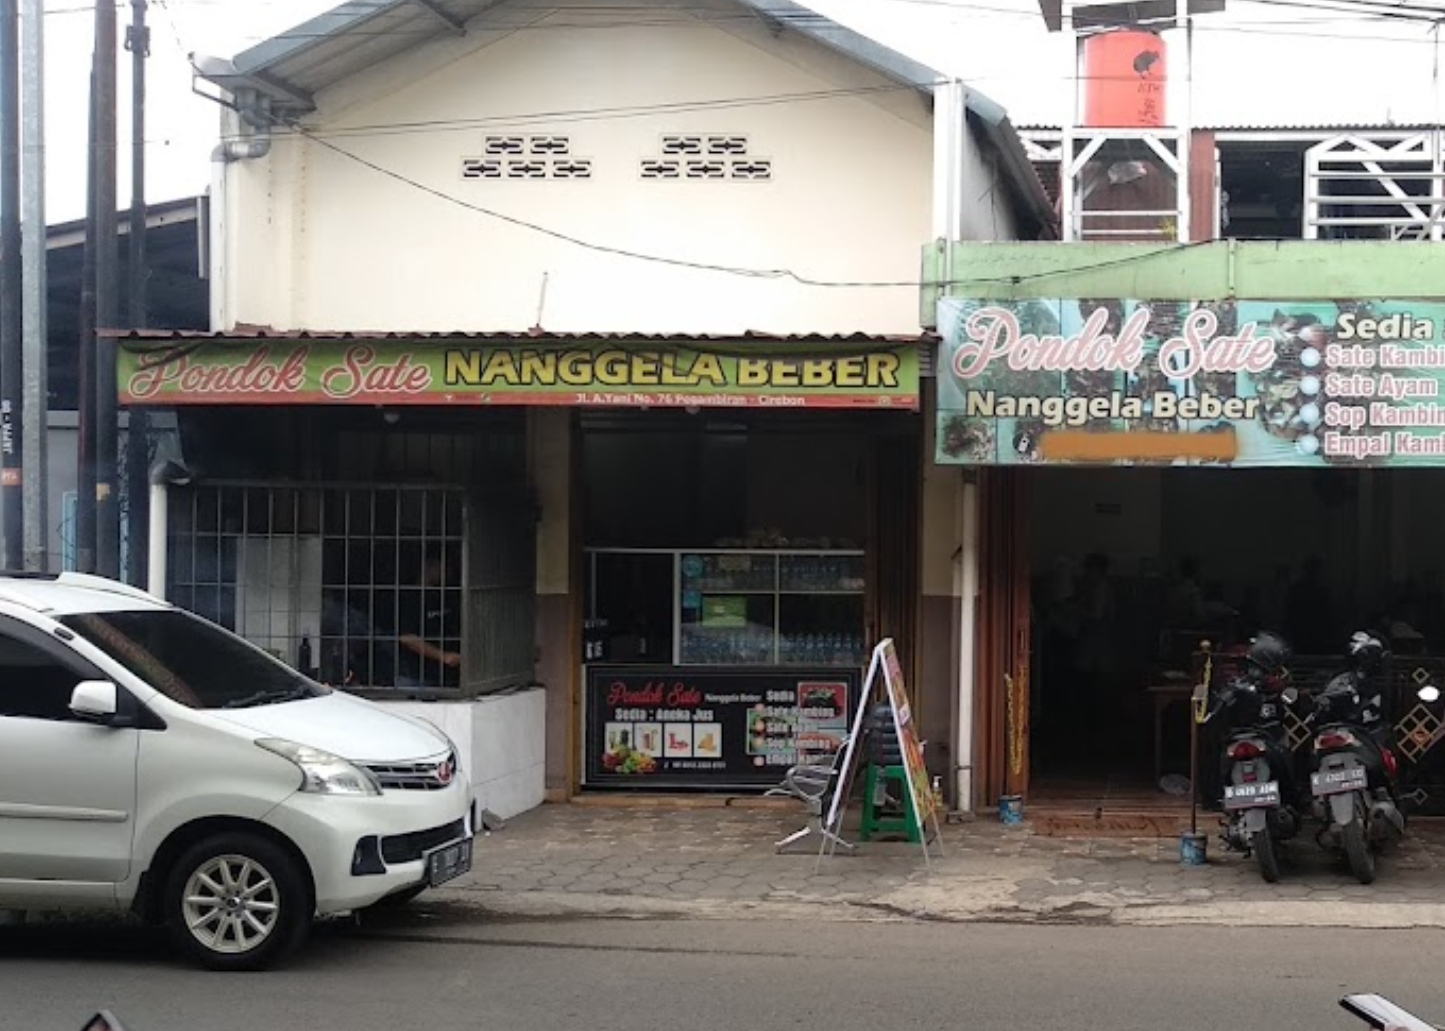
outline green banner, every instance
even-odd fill
[[[1204,304],[1109,299],[1001,302],[948,299],[939,305],[941,343],[936,461],[968,465],[1059,464],[1270,466],[1445,466],[1445,303],[1373,301],[1301,302],[1245,301]]]
[[[713,344],[531,343],[526,341],[478,344],[467,341],[208,339],[120,349],[118,374],[121,403],[136,405],[230,405],[321,404],[392,405],[523,405],[675,407],[917,408],[919,395],[919,358],[916,344],[875,343],[762,344],[745,341]]]

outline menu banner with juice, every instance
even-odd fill
[[[929,819],[937,825],[937,811],[924,758],[922,745],[913,716],[901,666],[892,638],[880,644],[882,668],[895,728],[909,784],[909,788],[921,835],[926,839]]]
[[[587,670],[585,783],[589,786],[643,789],[684,788],[742,789],[777,786],[786,770],[802,760],[836,753],[847,739],[861,684],[856,671],[834,669],[762,670],[683,667],[593,666]]]
[[[857,713],[842,748],[836,777],[823,822],[824,833],[819,844],[819,860],[833,852],[846,807],[864,765],[865,713],[881,700],[886,701],[900,748],[913,810],[916,815],[919,841],[926,863],[931,863],[931,850],[936,843],[938,854],[943,855],[939,818],[939,803],[931,790],[921,742],[908,697],[903,672],[893,639],[887,638],[874,647],[860,694]],[[928,826],[931,819],[932,836]]]

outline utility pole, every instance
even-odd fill
[[[22,443],[24,544],[26,570],[43,572],[49,569],[48,444],[49,383],[47,239],[45,206],[44,95],[44,27],[43,0],[22,0],[21,73],[22,143],[22,260],[23,298],[22,321],[24,387],[22,411],[24,416]]]
[[[113,0],[98,0],[95,7],[96,163],[96,337],[92,345],[95,351],[96,511],[96,572],[105,577],[119,578],[118,451],[116,341],[100,332],[119,328],[119,256],[117,214],[117,11]]]
[[[90,77],[89,142],[87,149],[87,211],[81,282],[81,300],[79,309],[78,366],[77,501],[74,530],[75,567],[78,571],[90,573],[96,570],[96,336],[96,269],[98,212],[97,203],[97,100],[96,77],[93,69]]]
[[[147,223],[145,139],[146,63],[150,53],[150,31],[146,24],[147,0],[132,0],[132,23],[127,29],[126,44],[132,59],[132,200],[129,218],[128,289],[130,326],[134,329],[147,328]],[[148,563],[149,453],[149,421],[145,407],[136,405],[129,409],[125,470],[127,506],[128,539],[126,581],[132,585],[143,586]]]
[[[0,527],[3,531],[3,564],[6,569],[19,570],[23,563],[23,495],[20,441],[23,431],[22,394],[22,245],[20,198],[19,24],[17,0],[0,0]]]

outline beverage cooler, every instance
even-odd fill
[[[861,549],[717,549],[679,550],[589,550],[586,625],[591,630],[584,648],[584,787],[628,790],[762,790],[777,784],[788,767],[801,760],[825,758],[843,745],[856,704],[868,643],[865,638],[866,562]],[[594,628],[609,628],[600,648]]]

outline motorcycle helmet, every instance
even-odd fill
[[[1348,653],[1352,662],[1359,671],[1365,674],[1374,674],[1384,666],[1386,655],[1385,646],[1378,637],[1367,632],[1360,631],[1353,634],[1349,642]]]
[[[1246,660],[1251,668],[1268,677],[1277,677],[1285,673],[1292,658],[1292,650],[1287,642],[1280,636],[1271,632],[1262,632],[1251,641],[1246,653]]]

